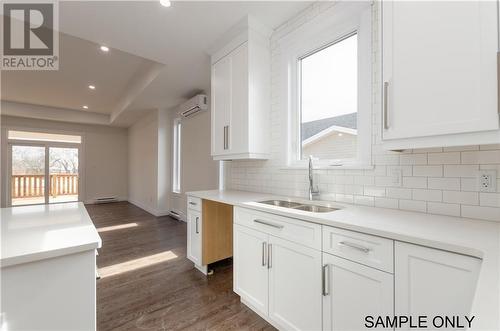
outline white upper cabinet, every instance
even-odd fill
[[[496,143],[500,142],[498,107],[498,81],[497,58],[499,43],[497,1],[487,1],[440,2],[432,1],[383,1],[382,6],[382,95],[382,138],[384,146],[388,149],[396,149],[474,144]]]
[[[265,159],[269,158],[270,148],[269,144],[270,138],[269,123],[270,101],[270,67],[269,32],[263,27],[247,17],[235,38],[224,38],[216,50],[212,52],[211,91],[211,103],[212,155],[215,160],[250,159]]]

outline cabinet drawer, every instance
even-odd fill
[[[322,251],[363,264],[386,272],[393,273],[393,240],[346,230],[336,228],[327,226],[323,226],[323,244]]]
[[[262,212],[236,207],[234,213],[234,223],[238,224],[261,231],[265,233],[313,248],[319,250],[321,249],[321,225],[308,222]]]
[[[188,208],[189,209],[202,212],[201,211],[202,209],[202,203],[201,199],[196,197],[188,196],[187,200]]]

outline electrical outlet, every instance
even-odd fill
[[[496,183],[497,181],[496,170],[479,170],[477,180],[478,190],[481,192],[496,192]]]

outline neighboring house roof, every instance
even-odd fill
[[[329,118],[303,123],[302,122],[301,129],[301,138],[302,142],[332,127],[351,129],[346,131],[357,132],[357,113],[350,113],[352,114],[347,114]]]
[[[302,147],[305,147],[322,139],[327,137],[333,133],[344,133],[352,135],[357,135],[357,130],[333,125],[328,128],[302,141]]]

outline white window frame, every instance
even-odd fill
[[[288,125],[286,147],[287,145],[287,168],[307,168],[307,160],[300,159],[301,151],[300,124],[301,124],[300,101],[300,61],[307,56],[336,43],[355,33],[358,39],[358,86],[357,141],[358,150],[356,159],[320,159],[315,162],[316,168],[325,168],[368,169],[372,168],[372,67],[372,17],[371,2],[339,2],[326,12],[315,18],[287,36],[281,41],[286,69],[285,73],[286,79],[286,111]]]
[[[172,163],[173,161],[172,170],[172,192],[177,194],[181,194],[181,147],[182,125],[181,118],[175,118],[173,124],[173,152]]]

